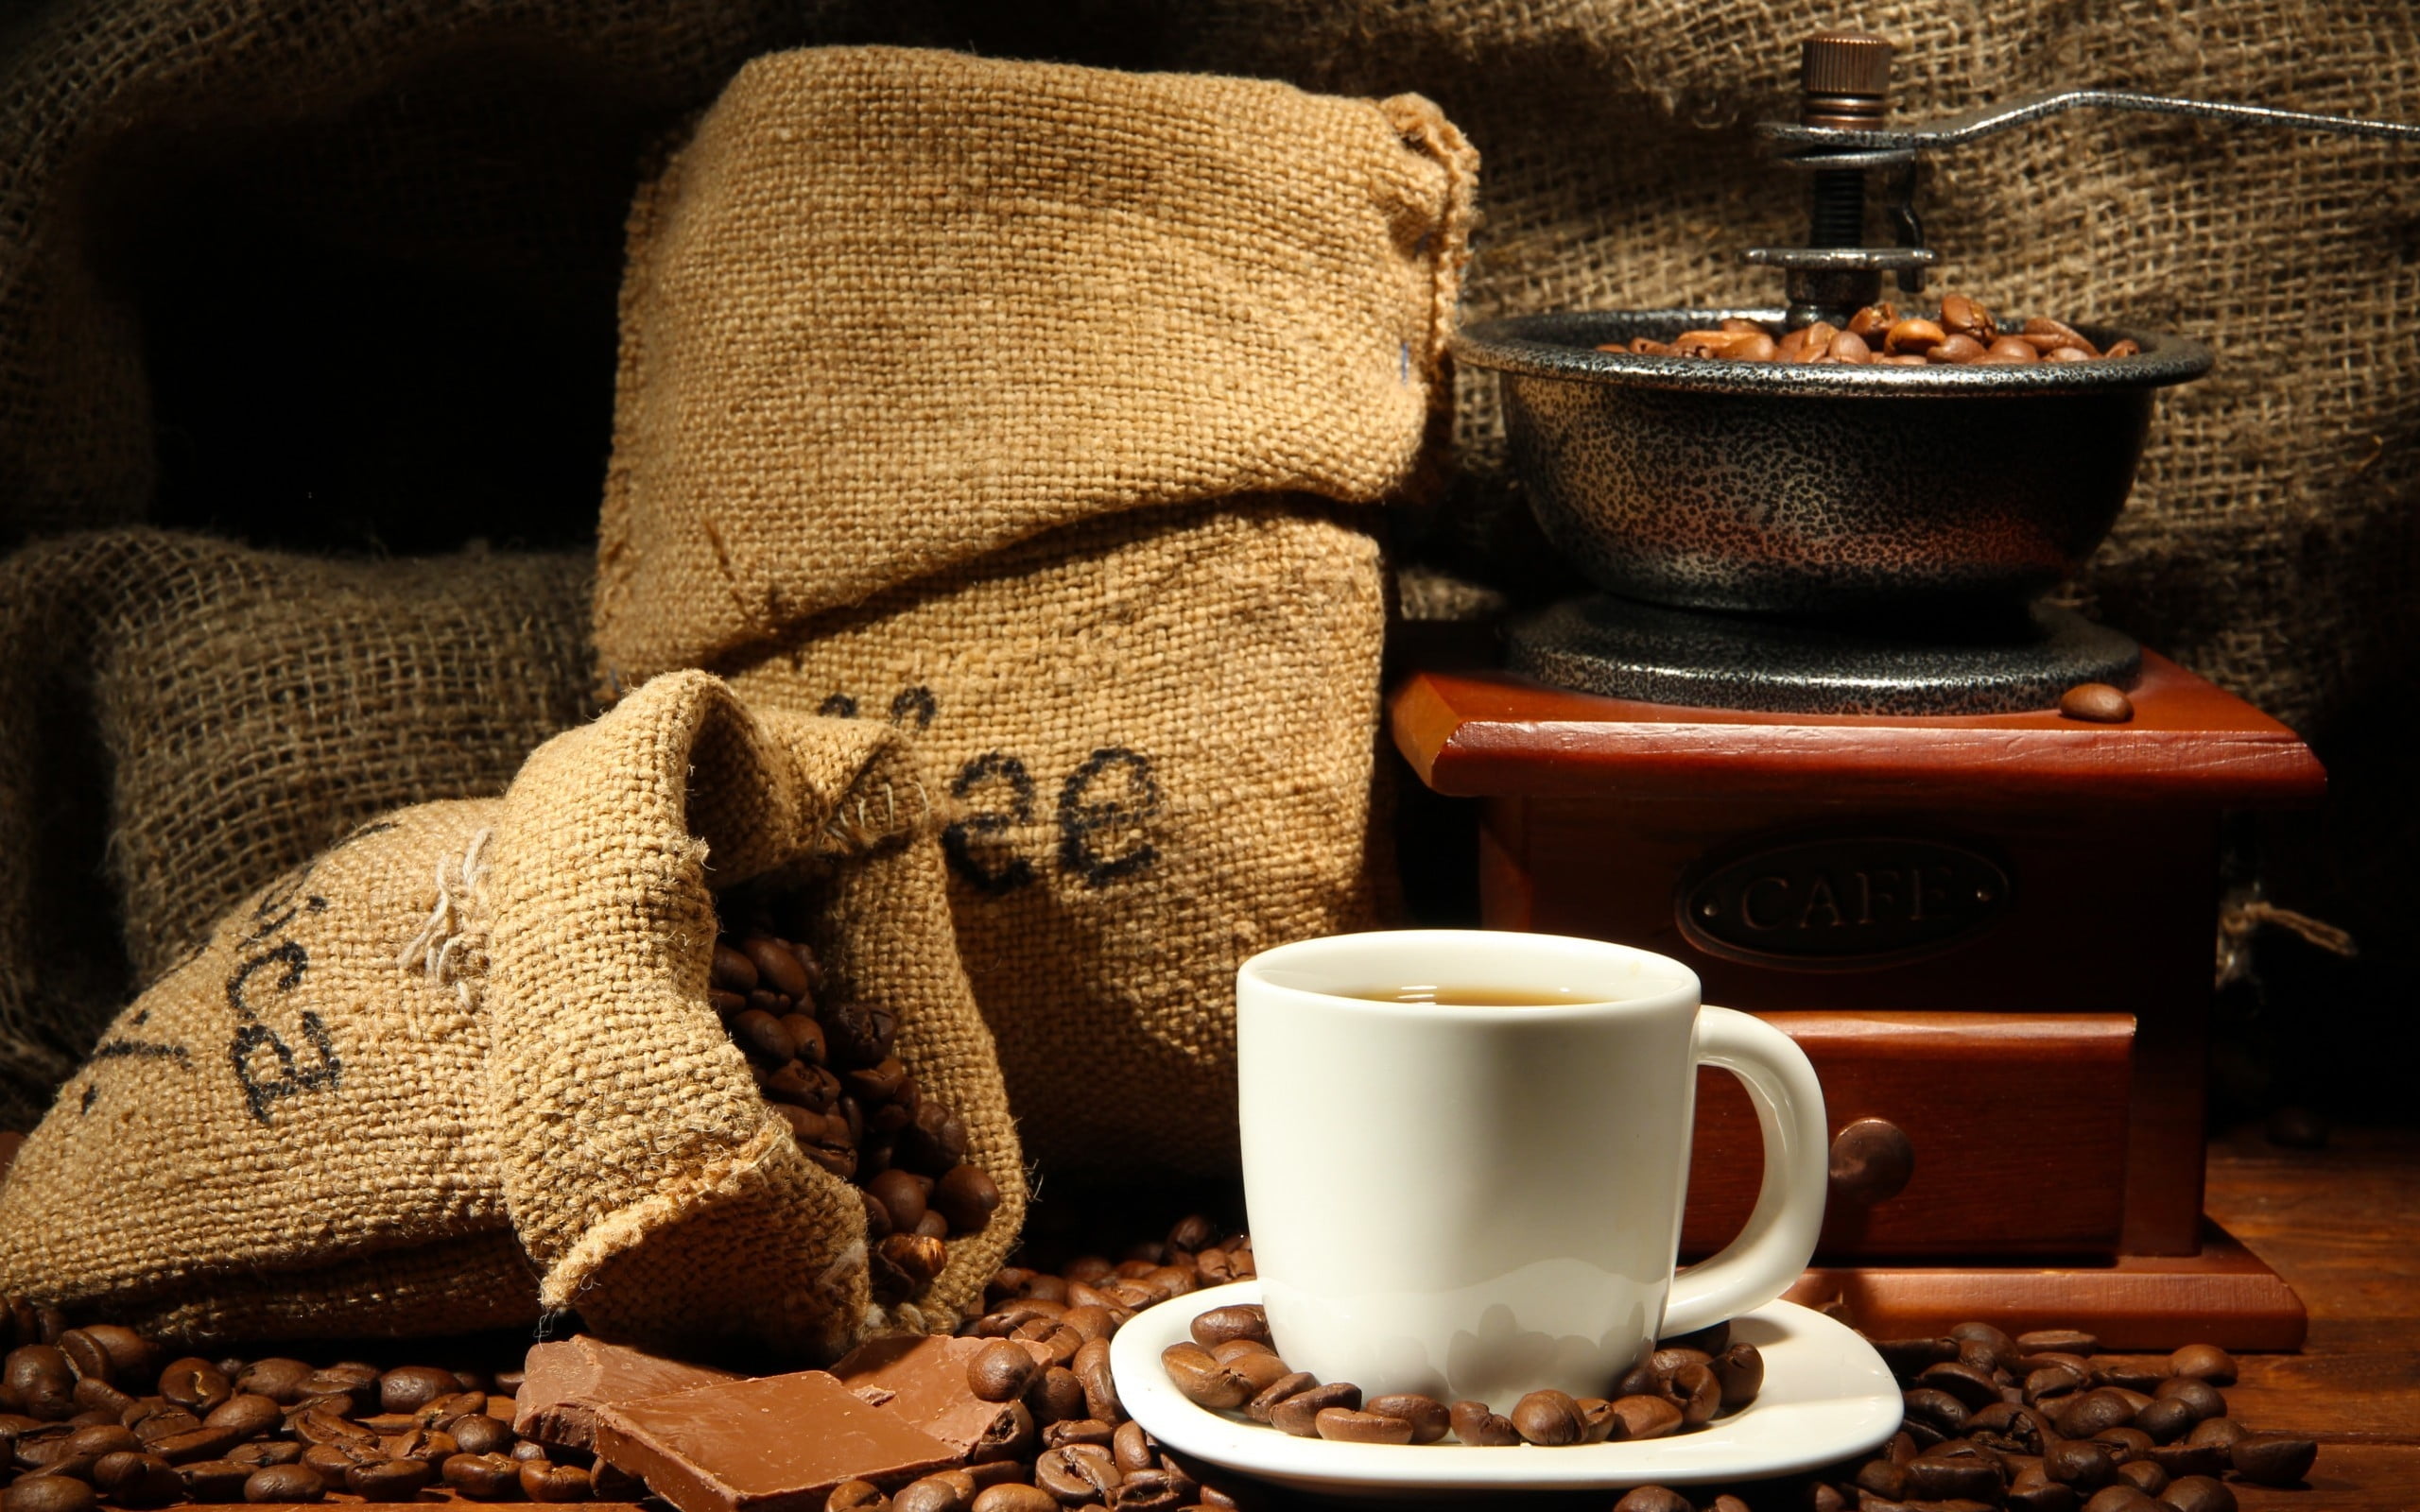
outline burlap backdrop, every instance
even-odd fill
[[[994,1049],[955,952],[939,846],[942,813],[900,734],[872,723],[750,712],[715,678],[684,672],[654,679],[595,724],[563,733],[533,754],[503,802],[480,911],[487,919],[488,1108],[515,1228],[543,1275],[543,1295],[607,1334],[680,1351],[734,1348],[830,1360],[873,1321],[947,1329],[1001,1263],[1023,1220],[1022,1161]],[[885,1005],[898,1016],[897,1055],[923,1091],[965,1120],[971,1160],[997,1182],[1004,1198],[983,1233],[949,1242],[947,1264],[924,1299],[883,1320],[869,1313],[862,1195],[806,1158],[763,1096],[706,997],[717,922],[711,891],[769,878],[812,899],[807,939],[830,976],[824,994]]]
[[[207,538],[137,529],[47,541],[0,561],[0,1126],[27,1127],[119,1005],[197,944],[233,903],[378,814],[414,801],[500,794],[528,750],[585,714],[587,560],[571,555],[482,553],[399,561],[337,560],[249,550]]]
[[[1233,1163],[1232,972],[1254,949],[1371,922],[1374,868],[1367,850],[1383,607],[1377,548],[1352,512],[1415,484],[1443,421],[1443,354],[1468,221],[1472,155],[1426,100],[1343,100],[1232,77],[1120,74],[889,48],[777,54],[744,69],[633,212],[616,430],[599,550],[598,652],[617,679],[696,662],[724,671],[757,707],[852,713],[906,726],[965,813],[947,836],[961,951],[996,1035],[1026,1143],[1047,1163],[1225,1168]]]

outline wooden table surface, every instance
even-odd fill
[[[2325,1150],[2278,1150],[2251,1129],[2212,1144],[2205,1202],[2208,1212],[2293,1285],[2309,1310],[2308,1342],[2299,1354],[2242,1356],[2239,1383],[2225,1390],[2232,1415],[2253,1427],[2313,1436],[2322,1447],[2307,1488],[2236,1487],[2241,1508],[2325,1512],[2410,1512],[2420,1507],[2420,1130],[2339,1130]]]

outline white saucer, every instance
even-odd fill
[[[1849,1328],[1806,1308],[1778,1300],[1732,1320],[1731,1339],[1755,1345],[1765,1363],[1764,1384],[1755,1402],[1702,1429],[1661,1439],[1569,1447],[1354,1444],[1291,1436],[1270,1427],[1198,1406],[1174,1389],[1159,1359],[1166,1347],[1189,1338],[1192,1318],[1214,1307],[1261,1300],[1256,1280],[1196,1292],[1138,1313],[1112,1339],[1111,1357],[1118,1393],[1128,1413],[1165,1445],[1211,1464],[1300,1489],[1335,1494],[1383,1496],[1451,1491],[1577,1490],[1756,1478],[1815,1469],[1882,1444],[1902,1423],[1901,1390],[1874,1349]]]

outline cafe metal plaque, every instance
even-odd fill
[[[1988,928],[2006,913],[2014,885],[2006,868],[1972,848],[1932,837],[1859,833],[1777,839],[1730,850],[1684,875],[1676,900],[1679,926],[1691,942],[1715,954],[1772,964],[1846,969],[1878,966],[1950,949]]]

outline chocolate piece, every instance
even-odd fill
[[[830,1372],[855,1394],[952,1447],[960,1459],[971,1453],[1009,1409],[1010,1403],[982,1400],[970,1384],[969,1366],[976,1358],[999,1341],[977,1337],[900,1335],[869,1341],[838,1362]],[[1037,1371],[1051,1363],[1046,1347],[1033,1341],[1014,1340],[1035,1356]]]
[[[535,1345],[528,1352],[512,1423],[519,1435],[545,1443],[582,1449],[591,1448],[594,1412],[601,1406],[656,1397],[739,1379],[731,1372],[680,1363],[581,1334],[566,1340]]]
[[[819,1512],[832,1488],[854,1478],[892,1488],[956,1463],[960,1452],[887,1409],[871,1405],[825,1372],[810,1371],[706,1385],[648,1400],[602,1405],[594,1414],[593,1448],[608,1464],[644,1478],[651,1490],[683,1512]]]

